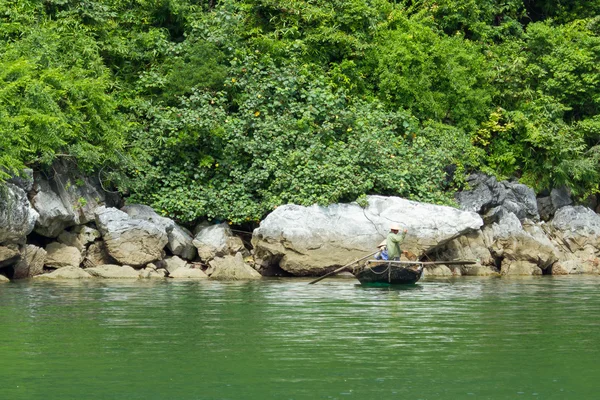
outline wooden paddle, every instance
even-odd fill
[[[327,277],[342,271],[344,269],[354,264],[367,258],[372,256],[378,252],[380,250],[376,251],[343,266],[320,277],[317,279],[310,282],[309,283],[309,284],[313,284],[318,282],[326,278]]]

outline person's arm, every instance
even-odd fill
[[[399,245],[404,241],[407,231],[405,228],[402,233],[395,234],[391,234],[390,237],[391,241],[397,243]]]

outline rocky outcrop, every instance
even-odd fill
[[[527,186],[522,184],[507,181],[499,182],[494,177],[483,174],[474,174],[469,177],[467,181],[469,189],[456,194],[456,199],[462,209],[466,211],[471,211],[479,213],[484,216],[494,209],[499,207],[507,212],[512,213],[519,219],[523,219],[527,218],[536,221],[539,219],[538,208],[535,192]]]
[[[600,216],[588,208],[581,206],[567,206],[558,210],[551,223],[552,232],[558,245],[572,253],[572,256],[584,260],[592,260],[597,258],[600,253]]]
[[[118,262],[113,258],[112,258],[108,252],[107,246],[104,241],[96,241],[89,246],[85,252],[84,263],[90,266],[98,266],[108,264],[115,264]]]
[[[139,278],[144,279],[161,279],[166,278],[167,274],[166,270],[162,269],[158,269],[155,267],[146,267],[145,269],[141,270],[139,274]]]
[[[217,257],[209,262],[210,267],[207,272],[211,279],[226,280],[245,280],[260,279],[262,276],[254,269],[245,263],[241,254],[238,253],[234,256],[229,255],[222,257]]]
[[[20,261],[15,264],[13,279],[19,279],[30,278],[43,273],[43,268],[46,261],[47,253],[45,249],[32,245],[26,245],[23,249]]]
[[[27,235],[31,233],[39,216],[37,212],[32,208],[28,200],[26,192],[22,189],[10,183],[0,184],[0,243],[24,243]]]
[[[90,268],[84,269],[87,273],[94,277],[104,278],[111,279],[138,279],[141,273],[130,266],[108,265],[101,265],[101,266]]]
[[[240,238],[233,235],[229,226],[225,223],[222,224],[206,226],[199,229],[193,241],[193,245],[197,248],[199,256],[203,261],[207,262],[217,257],[235,254],[238,252],[244,251],[244,245]]]
[[[54,242],[48,244],[45,249],[47,253],[45,262],[45,266],[49,268],[60,268],[68,266],[78,267],[81,263],[82,259],[81,252],[78,248],[66,245],[62,243]]]
[[[560,188],[556,188],[551,190],[550,195],[546,196],[539,197],[537,200],[539,213],[541,219],[545,221],[549,221],[555,214],[557,210],[561,208],[573,204],[569,190],[564,187]]]
[[[137,266],[142,266],[154,261],[159,260],[163,258],[163,249],[168,241],[167,234],[163,226],[157,225],[149,221],[138,219],[134,219],[124,212],[113,208],[99,207],[96,211],[96,224],[102,235],[103,239],[106,244],[110,256],[122,264]]]
[[[177,256],[173,256],[166,259],[161,263],[162,266],[169,274],[170,275],[176,271],[177,269],[186,267],[187,266],[187,262]]]
[[[349,204],[336,204],[326,207],[315,206],[307,207],[288,205],[279,207],[262,221],[259,228],[255,229],[252,240],[254,247],[256,263],[262,268],[277,264],[285,271],[298,276],[322,274],[376,250],[377,246],[387,235],[391,223],[399,223],[401,227],[408,229],[408,234],[402,248],[418,255],[428,252],[464,234],[476,231],[484,224],[481,217],[472,212],[461,211],[454,208],[415,202],[395,197],[367,196],[368,205],[364,208],[355,203]]]
[[[38,275],[33,278],[38,279],[45,280],[66,279],[88,279],[92,277],[85,270],[75,267],[69,266],[67,267],[61,268],[47,274]]]

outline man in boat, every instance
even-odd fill
[[[387,236],[386,241],[387,252],[389,260],[399,260],[402,253],[400,246],[404,240],[408,229],[404,229],[401,234],[399,232],[401,227],[397,224],[392,224],[390,227],[390,232]]]

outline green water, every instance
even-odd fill
[[[449,281],[426,280],[407,289],[359,287],[353,279],[329,279],[310,286],[305,279],[276,279],[250,283],[107,281],[46,283],[24,282],[0,285],[0,399],[327,399],[600,399],[600,277],[543,277],[525,279],[465,278]]]

